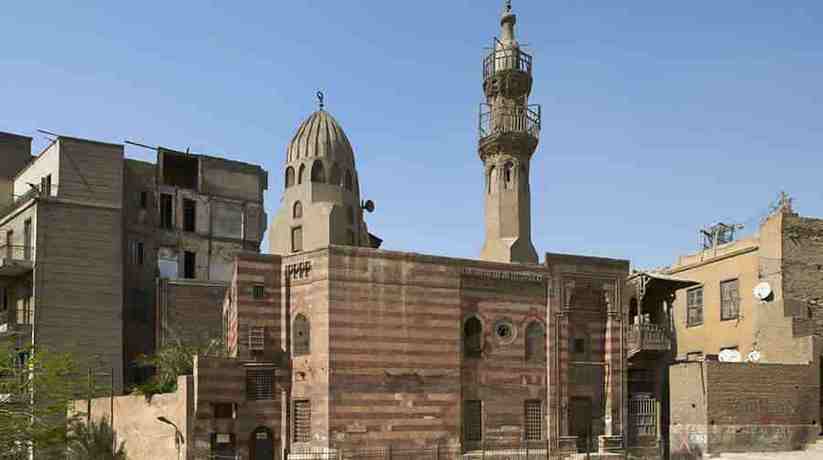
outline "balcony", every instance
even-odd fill
[[[0,277],[18,277],[31,271],[33,267],[33,261],[34,247],[27,245],[0,245]]]
[[[482,104],[480,109],[479,128],[480,146],[491,140],[504,136],[508,136],[512,138],[523,138],[536,144],[539,136],[541,125],[541,109],[539,105],[493,107],[487,104]]]
[[[669,328],[661,325],[649,323],[642,323],[630,326],[627,331],[627,348],[629,357],[642,352],[668,352],[671,348],[671,337]]]
[[[531,77],[532,73],[532,56],[522,51],[518,48],[510,48],[506,49],[496,49],[484,58],[483,63],[483,75],[485,80],[500,72],[518,72],[523,73]]]

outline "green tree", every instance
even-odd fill
[[[38,458],[48,458],[48,452],[60,452],[66,443],[68,411],[77,395],[82,394],[83,380],[78,373],[76,361],[70,354],[52,352],[44,348],[18,347],[10,340],[0,340],[0,451],[10,456],[26,454],[32,445],[38,451]]]
[[[67,436],[68,460],[127,460],[124,441],[115,447],[115,434],[106,417],[97,422],[88,423],[78,420],[72,420]]]
[[[136,361],[143,366],[153,366],[156,374],[146,383],[136,387],[136,392],[149,396],[154,394],[174,392],[177,388],[177,376],[193,374],[193,366],[194,356],[225,356],[225,349],[221,339],[202,339],[194,343],[187,343],[176,337],[158,350],[153,356],[142,356]]]

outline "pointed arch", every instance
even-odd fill
[[[494,194],[497,190],[497,174],[498,172],[496,166],[490,166],[487,177],[488,194]]]
[[[345,189],[349,191],[353,190],[353,179],[352,174],[350,170],[346,169],[345,174]]]
[[[338,186],[342,185],[341,180],[341,173],[340,169],[336,163],[333,163],[329,177],[329,183],[333,185],[338,185]]]
[[[509,189],[513,188],[514,174],[514,164],[510,161],[505,163],[503,172],[505,188]]]
[[[285,175],[285,187],[287,188],[292,187],[295,183],[295,172],[293,167],[290,166],[286,168]]]
[[[293,218],[295,219],[299,219],[303,217],[303,209],[302,205],[300,201],[296,201],[293,206]]]
[[[482,354],[483,325],[479,318],[475,316],[471,316],[464,322],[463,329],[463,339],[464,357],[469,358],[480,358]]]
[[[297,180],[297,184],[302,184],[304,180],[305,174],[305,165],[301,164],[298,170]]]
[[[546,358],[546,346],[545,329],[540,321],[533,321],[526,327],[525,342],[525,358],[527,362],[545,362]]]
[[[326,182],[326,176],[324,166],[320,160],[315,160],[312,166],[311,173],[311,182],[324,183]]]
[[[292,347],[294,356],[300,356],[310,354],[310,321],[302,314],[297,314],[293,320],[292,335]]]

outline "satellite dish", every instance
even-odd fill
[[[375,205],[373,201],[371,200],[367,200],[362,204],[362,208],[366,210],[367,212],[372,213],[375,209]]]
[[[765,301],[771,296],[773,292],[771,287],[768,282],[762,282],[755,286],[753,293],[755,298],[761,301]]]
[[[757,362],[761,359],[761,355],[758,351],[754,350],[755,351],[750,352],[747,357],[747,361],[752,362]]]
[[[721,362],[739,362],[743,359],[739,351],[734,349],[725,349],[719,352],[718,359]]]

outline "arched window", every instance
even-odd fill
[[[480,358],[482,351],[482,341],[483,327],[481,321],[476,317],[470,317],[464,324],[463,336],[464,348],[464,356],[467,358]]]
[[[525,339],[525,354],[526,361],[533,362],[544,362],[546,359],[546,346],[545,331],[542,324],[536,321],[529,324],[526,330]]]
[[[330,174],[329,179],[329,183],[333,185],[342,185],[341,180],[341,173],[339,168],[337,164],[333,163]]]
[[[493,193],[496,191],[497,183],[497,168],[493,166],[489,169],[487,180],[488,188],[488,193]]]
[[[302,184],[304,179],[305,173],[305,165],[301,164],[298,171],[297,184]]]
[[[310,323],[304,315],[299,314],[294,318],[292,331],[293,337],[293,355],[296,356],[306,355],[310,353]]]
[[[322,162],[317,160],[312,164],[311,175],[311,182],[326,183],[325,171]]]
[[[511,189],[513,184],[513,180],[514,168],[513,163],[507,162],[504,167],[504,181],[506,189]]]
[[[303,209],[302,205],[300,201],[296,201],[293,207],[293,217],[294,219],[298,219],[303,217]]]
[[[351,171],[347,169],[345,172],[345,189],[351,191],[353,188],[353,180],[352,176]]]
[[[295,173],[294,169],[290,166],[286,168],[285,177],[285,185],[287,189],[295,184]]]

